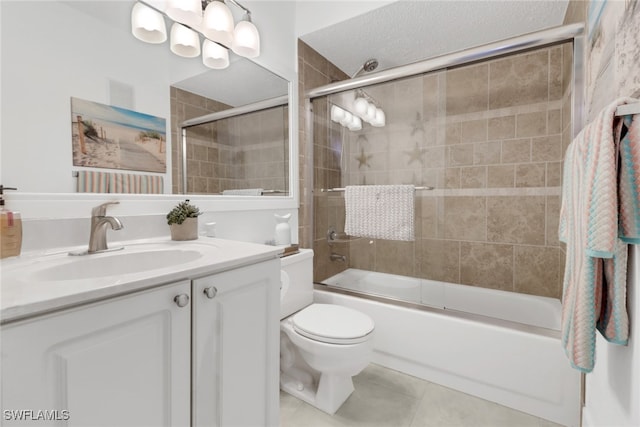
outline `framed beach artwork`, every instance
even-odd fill
[[[114,106],[110,106],[94,102],[71,97],[71,110],[73,161],[74,166],[131,170],[159,173],[166,173],[166,119]]]

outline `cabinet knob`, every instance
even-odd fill
[[[210,286],[212,287],[208,287],[204,288],[204,294],[210,299],[212,299],[216,296],[217,292],[217,288],[214,286]]]
[[[175,295],[174,302],[180,307],[185,307],[189,302],[189,296],[186,294],[180,294],[176,296]]]

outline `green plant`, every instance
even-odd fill
[[[201,214],[200,210],[195,206],[189,203],[189,199],[184,200],[186,201],[180,203],[169,212],[166,217],[168,221],[167,222],[169,225],[174,224],[181,224],[188,218],[195,218]]]

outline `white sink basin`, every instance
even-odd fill
[[[119,276],[161,269],[195,261],[203,256],[202,252],[194,250],[188,250],[171,248],[167,249],[150,250],[135,252],[124,251],[94,255],[88,255],[68,258],[69,262],[53,265],[38,269],[31,274],[32,279],[40,281],[53,281],[82,280],[112,276]]]

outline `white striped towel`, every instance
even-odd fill
[[[231,195],[254,196],[261,196],[263,192],[263,188],[251,188],[247,189],[233,189],[223,190],[222,194],[225,195]]]
[[[415,187],[411,185],[365,185],[361,186],[346,186],[345,191],[345,233],[350,236],[392,240],[411,241],[415,240],[414,221],[414,205]]]

